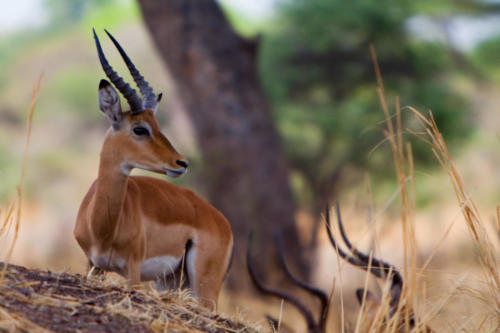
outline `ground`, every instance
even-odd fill
[[[137,332],[259,332],[247,324],[233,321],[201,308],[195,300],[185,291],[166,292],[160,294],[147,288],[132,290],[119,285],[95,279],[88,279],[80,275],[38,270],[0,263],[0,272],[5,271],[5,277],[0,276],[0,332]]]

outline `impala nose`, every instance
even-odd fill
[[[179,165],[181,167],[186,168],[188,167],[188,163],[186,161],[178,160],[176,161],[177,165]]]

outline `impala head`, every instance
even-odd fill
[[[329,239],[332,245],[340,257],[348,262],[352,265],[360,268],[368,272],[379,279],[383,279],[389,282],[390,287],[388,304],[384,304],[382,299],[369,291],[362,288],[356,289],[356,296],[360,306],[364,303],[368,317],[373,320],[377,312],[384,305],[388,307],[388,317],[391,318],[398,313],[399,319],[398,325],[399,329],[398,332],[405,332],[412,331],[417,328],[417,322],[413,312],[410,308],[406,319],[404,305],[400,305],[401,296],[403,291],[403,286],[404,280],[396,267],[384,261],[360,252],[357,248],[352,245],[347,236],[343,227],[339,206],[337,204],[336,208],[337,218],[340,234],[347,248],[353,254],[351,255],[343,251],[336,242],[333,236],[330,225],[330,210],[328,206],[325,211],[326,227]],[[420,324],[417,331],[433,333],[432,329],[427,326]]]
[[[106,80],[101,80],[98,93],[99,108],[107,117],[112,127],[107,133],[103,147],[102,154],[119,160],[122,172],[128,175],[133,168],[137,168],[165,174],[171,177],[177,177],[186,172],[188,165],[186,159],[179,154],[163,134],[155,117],[157,105],[162,95],[156,95],[148,83],[139,72],[115,38],[107,30],[106,32],[118,50],[126,64],[143,98],[139,97],[136,91],[127,83],[112,69],[104,55],[98,38],[94,30],[94,37],[99,58],[104,72],[116,89]],[[120,99],[117,90],[121,93],[130,106],[130,111],[123,111],[120,103]]]

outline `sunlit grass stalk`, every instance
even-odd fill
[[[335,247],[335,252],[337,259],[337,271],[339,274],[339,282],[340,286],[339,290],[340,300],[340,318],[341,326],[340,331],[341,333],[345,333],[346,332],[345,328],[345,312],[344,295],[342,274],[344,262],[341,258],[338,247],[336,249]],[[335,224],[332,224],[328,227],[332,228],[332,233],[334,232],[335,228]],[[333,289],[331,295],[333,295]]]
[[[28,115],[25,145],[23,154],[23,158],[20,179],[19,185],[17,187],[17,198],[15,206],[16,208],[15,216],[13,216],[13,209],[14,205],[11,206],[12,210],[10,210],[2,227],[2,232],[5,228],[9,228],[14,223],[14,233],[12,242],[10,245],[5,261],[9,262],[11,258],[14,248],[18,238],[19,232],[22,208],[22,203],[23,191],[25,180],[30,139],[32,127],[32,122],[37,100],[38,95],[43,79],[43,74],[41,74],[33,89],[32,97]],[[0,286],[4,279],[7,267],[5,264],[0,274]]]
[[[410,311],[411,306],[402,306],[406,303],[411,304],[416,292],[417,286],[417,256],[415,232],[415,214],[414,177],[414,171],[411,145],[403,141],[403,131],[399,98],[395,97],[395,127],[394,125],[385,94],[385,90],[374,47],[371,44],[370,51],[377,78],[377,93],[385,116],[387,128],[384,133],[391,147],[401,200],[401,220],[403,239],[403,260],[404,264],[403,275],[404,282],[399,308],[396,312],[391,321],[397,322],[399,316],[403,314],[405,323],[409,323]],[[407,324],[404,330],[409,331],[409,327]],[[399,313],[402,308],[404,313]]]
[[[491,300],[494,304],[494,312],[497,318],[500,318],[500,279],[499,260],[494,247],[488,235],[488,232],[480,216],[479,211],[471,197],[466,191],[461,177],[457,169],[454,164],[445,142],[442,136],[431,112],[427,118],[414,108],[408,107],[418,117],[422,120],[426,127],[426,132],[432,143],[432,151],[443,168],[447,173],[454,189],[458,203],[473,241],[479,253],[479,258],[482,268],[484,280],[487,284],[489,289]],[[500,214],[498,206],[497,209],[497,224],[500,224]]]
[[[3,219],[3,223],[1,228],[0,229],[0,236],[1,238],[4,234],[8,234],[8,232],[11,226],[11,224],[10,222],[13,216],[14,210],[14,209],[16,206],[14,201],[13,203],[11,203],[7,209],[7,211],[6,215]]]

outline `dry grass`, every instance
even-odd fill
[[[33,89],[30,107],[29,109],[27,123],[26,138],[23,156],[23,159],[20,178],[20,182],[17,188],[17,199],[11,204],[7,210],[7,214],[3,218],[2,228],[0,230],[0,239],[6,237],[12,227],[14,228],[12,241],[9,247],[6,258],[8,262],[10,259],[19,235],[19,230],[21,218],[23,190],[25,179],[30,139],[32,126],[32,122],[37,100],[38,95],[43,79],[43,74],[41,74]],[[5,266],[0,273],[0,285],[1,287],[6,271]]]
[[[485,223],[481,217],[476,205],[466,189],[459,172],[456,167],[447,148],[446,142],[440,132],[431,111],[428,117],[423,116],[418,110],[410,107],[409,109],[426,125],[425,131],[427,135],[431,140],[431,144],[432,150],[440,164],[447,174],[455,192],[456,198],[472,240],[477,251],[477,258],[481,264],[482,272],[482,280],[487,288],[483,291],[477,290],[470,293],[487,305],[491,312],[491,319],[497,322],[496,330],[500,330],[500,272],[499,267],[500,263],[498,254],[496,252]],[[500,224],[497,206],[497,224]]]
[[[0,288],[0,330],[14,331],[25,330],[31,332],[55,331],[60,332],[132,331],[137,332],[229,332],[234,333],[243,332],[256,333],[260,331],[241,320],[236,321],[205,309],[185,290],[177,290],[160,293],[149,287],[133,290],[126,288],[117,279],[88,279],[80,275],[27,269],[19,266],[5,265],[6,275],[4,283]]]
[[[489,313],[478,314],[472,310],[470,317],[458,317],[455,329],[465,332],[500,332],[500,282],[499,259],[493,242],[499,242],[500,218],[500,207],[496,207],[495,233],[492,240],[486,223],[481,219],[478,208],[467,191],[431,112],[426,116],[412,107],[402,109],[413,114],[423,127],[423,131],[419,132],[403,128],[400,103],[397,96],[394,101],[394,112],[390,110],[373,46],[371,52],[377,78],[377,92],[385,117],[386,128],[384,132],[386,138],[383,142],[388,142],[391,147],[396,175],[400,200],[400,212],[403,265],[401,272],[405,282],[398,308],[391,316],[389,303],[390,297],[390,281],[382,281],[381,288],[382,294],[380,306],[374,308],[364,302],[356,316],[350,315],[344,309],[343,280],[339,280],[340,296],[341,332],[381,332],[385,333],[410,332],[409,320],[412,313],[416,313],[416,326],[411,332],[428,332],[428,328],[432,328],[432,323],[439,322],[440,313],[445,310],[452,298],[458,295],[461,301],[473,304],[482,303]],[[451,281],[446,288],[441,290],[439,295],[433,295],[434,304],[429,305],[426,285],[424,279],[426,269],[434,256],[443,245],[454,223],[450,225],[424,263],[418,262],[418,251],[416,237],[418,230],[415,221],[416,210],[415,197],[415,179],[411,145],[404,141],[404,134],[416,135],[427,143],[450,180],[471,239],[476,251],[477,260],[481,265],[481,275],[475,280],[467,280],[467,272]],[[367,291],[369,277],[367,273],[364,287]],[[341,274],[344,264],[339,264],[338,270]],[[350,327],[346,323],[354,318],[354,323]]]
[[[409,332],[410,328],[409,323],[413,310],[418,308],[417,294],[420,289],[419,273],[417,266],[417,251],[415,224],[415,198],[414,169],[411,145],[403,140],[403,131],[399,98],[395,98],[395,109],[394,116],[392,116],[386,99],[385,90],[375,51],[372,45],[370,49],[377,79],[377,92],[385,118],[387,127],[384,134],[391,147],[396,175],[401,205],[400,216],[402,231],[402,239],[403,263],[402,276],[404,281],[403,288],[399,305],[392,315],[390,313],[391,309],[389,304],[390,298],[390,281],[385,281],[382,287],[382,300],[380,306],[375,308],[363,303],[360,310],[354,332],[382,332],[386,333]],[[421,320],[411,332],[426,332],[427,326],[426,320]],[[368,288],[368,272],[365,284],[365,293]]]
[[[448,230],[424,265],[420,269],[417,260],[417,253],[415,219],[414,172],[411,145],[403,140],[403,132],[399,99],[395,98],[395,112],[391,115],[386,98],[382,79],[373,47],[371,51],[378,83],[377,91],[385,116],[387,127],[385,131],[386,140],[390,143],[398,182],[401,206],[402,241],[404,288],[398,309],[391,317],[389,313],[389,285],[387,281],[383,287],[382,303],[375,313],[368,313],[369,309],[362,305],[354,332],[408,332],[410,329],[408,325],[401,327],[401,323],[408,323],[411,309],[419,313],[426,313],[419,299],[425,299],[425,285],[420,281],[424,271],[434,254],[442,244],[448,235]],[[459,206],[473,241],[482,270],[481,280],[478,284],[484,288],[477,288],[465,285],[461,279],[444,292],[438,304],[434,304],[432,309],[425,318],[419,318],[418,323],[413,332],[426,332],[429,320],[436,316],[447,303],[452,295],[458,293],[485,304],[489,312],[477,321],[477,327],[471,332],[498,332],[500,328],[500,282],[499,259],[487,229],[472,198],[466,190],[461,177],[454,164],[445,142],[433,117],[431,112],[426,116],[414,108],[407,107],[424,126],[424,131],[419,133],[406,129],[408,133],[416,134],[427,142],[443,169],[447,174],[455,192]],[[497,233],[500,228],[500,208],[496,207]]]

